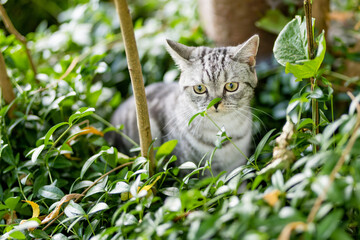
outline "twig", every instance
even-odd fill
[[[25,37],[18,32],[12,23],[8,15],[7,14],[5,9],[1,3],[0,4],[0,15],[1,15],[5,26],[8,31],[12,34],[24,45],[26,54],[28,58],[30,65],[34,74],[34,78],[38,81],[36,78],[37,72],[35,65],[31,56],[30,50],[28,49],[27,45],[27,41]]]
[[[10,80],[7,74],[5,63],[5,62],[2,54],[0,50],[0,90],[4,99],[6,104],[8,104],[12,102],[15,98],[15,96],[13,88]],[[15,106],[13,104],[9,110],[8,112],[8,116],[11,118],[13,118],[13,111]]]
[[[308,216],[307,221],[309,223],[313,222],[314,218],[315,218],[316,214],[320,208],[322,203],[323,202],[332,183],[334,182],[336,174],[337,174],[343,165],[346,159],[353,147],[357,139],[358,135],[358,131],[360,127],[360,106],[358,102],[357,104],[357,120],[352,134],[349,141],[340,158],[330,174],[329,181],[328,185],[326,186],[322,194],[318,196]],[[353,101],[356,98],[351,94],[353,93],[348,92],[348,94]]]
[[[133,162],[127,162],[113,169],[106,173],[101,176],[95,181],[78,196],[75,200],[75,202],[77,202],[79,201],[81,197],[85,196],[86,193],[100,181],[105,177],[110,174],[120,169],[129,165],[133,164]],[[64,213],[63,211],[61,214],[60,214],[45,226],[42,230],[43,231],[44,231],[54,222],[61,217]]]
[[[155,162],[152,145],[151,146],[152,140],[150,125],[147,102],[145,93],[145,89],[143,81],[142,72],[135,38],[134,33],[132,21],[126,0],[115,0],[115,6],[117,10],[119,16],[123,41],[125,46],[125,50],[127,58],[128,67],[135,99],[136,109],[137,121],[139,132],[141,151],[141,156],[148,158],[150,162],[149,167],[149,176],[153,175],[155,167]]]

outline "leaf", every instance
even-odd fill
[[[190,126],[191,122],[198,116],[204,113],[202,112],[198,112],[200,113],[197,113],[191,117],[188,123],[188,126]]]
[[[317,233],[318,239],[328,239],[335,230],[340,223],[341,225],[341,219],[344,213],[344,210],[342,209],[336,209],[325,217],[318,225],[317,228]]]
[[[81,108],[73,114],[71,115],[69,119],[69,123],[70,125],[73,124],[74,121],[89,115],[93,114],[96,111],[94,110],[96,109],[92,108],[83,107]]]
[[[191,169],[189,170],[193,169],[196,169],[197,167],[195,164],[195,163],[189,161],[187,162],[186,162],[182,164],[177,168],[182,169]]]
[[[86,215],[86,214],[82,207],[78,204],[77,204],[72,200],[70,200],[70,202],[64,210],[65,215],[70,218],[75,218],[77,217]]]
[[[60,127],[66,124],[69,124],[66,122],[63,122],[59,123],[52,127],[50,129],[46,134],[45,136],[44,143],[45,146],[48,145],[49,141],[50,138],[55,131]]]
[[[127,192],[129,192],[129,185],[127,183],[123,182],[117,182],[114,188],[115,189],[113,189],[108,193],[111,194],[117,194]]]
[[[161,157],[169,155],[175,148],[178,142],[178,140],[170,140],[161,145],[157,151],[156,156],[157,159],[161,158]]]
[[[316,76],[319,69],[323,61],[325,55],[326,49],[326,43],[323,31],[320,35],[319,46],[317,52],[317,54],[315,58],[311,60],[307,60],[303,59],[302,61],[296,61],[297,65],[289,62],[286,63],[285,73],[292,73],[296,78],[300,79],[314,77]]]
[[[97,158],[102,155],[104,151],[103,150],[98,153],[90,157],[84,164],[81,170],[80,176],[81,180],[88,169]]]
[[[31,205],[33,211],[32,218],[36,218],[38,217],[40,213],[40,209],[38,204],[32,201],[30,201],[26,200],[25,202]]]
[[[302,231],[306,231],[308,227],[306,223],[298,221],[299,222],[292,222],[286,225],[281,232],[280,237],[279,235],[278,240],[289,240],[291,236],[291,232],[295,230]]]
[[[41,145],[38,147],[32,150],[32,154],[31,161],[33,163],[35,163],[38,158],[38,157],[41,153],[45,146],[43,143],[42,145]]]
[[[253,162],[254,161],[256,162],[262,151],[271,135],[276,129],[273,129],[269,131],[262,139],[257,146],[255,152],[253,156],[254,157],[250,159],[249,162]]]
[[[266,11],[265,16],[259,20],[254,24],[259,28],[263,29],[266,31],[271,32],[269,33],[279,34],[284,27],[289,21],[287,17],[283,15],[281,11],[277,9],[270,9]]]
[[[302,21],[300,16],[297,16],[285,26],[279,34],[274,44],[273,50],[275,59],[282,65],[284,66],[288,63],[294,63],[300,60],[304,60],[308,58],[307,52],[307,48],[305,44],[306,42],[306,25],[305,21]]]
[[[66,194],[57,204],[57,205],[53,211],[49,214],[42,220],[41,224],[44,224],[52,220],[57,217],[60,211],[62,205],[67,202],[75,198],[81,197],[83,195],[81,194]]]
[[[20,200],[20,197],[10,197],[5,200],[5,204],[10,210],[14,210],[16,207],[16,206]]]
[[[51,185],[45,185],[39,189],[39,194],[43,197],[48,199],[57,200],[61,199],[64,195],[64,194],[60,189],[55,186]]]
[[[221,101],[223,99],[221,98],[216,98],[214,99],[208,104],[207,109],[209,109],[217,103]]]
[[[98,212],[101,211],[108,209],[109,209],[109,207],[106,203],[102,202],[97,203],[94,207],[90,208],[92,209],[88,212],[88,215],[90,215]]]
[[[280,190],[276,189],[264,195],[263,198],[271,207],[274,207],[276,203],[277,203],[279,199],[279,195],[281,194]]]

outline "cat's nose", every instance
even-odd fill
[[[221,102],[220,100],[219,102],[218,102],[215,104],[214,105],[215,110],[217,110],[219,105]]]

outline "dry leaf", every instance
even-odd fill
[[[6,222],[6,225],[10,225],[14,223],[17,218],[16,211],[13,210],[12,213],[7,213],[3,216],[3,220],[4,218]]]
[[[82,194],[67,194],[69,195],[65,195],[59,202],[55,209],[49,214],[45,217],[41,223],[42,224],[44,224],[48,222],[57,217],[60,211],[62,205],[66,202],[70,201],[72,199],[77,198],[82,196]]]
[[[33,212],[32,218],[36,218],[39,217],[40,211],[39,205],[36,203],[32,201],[23,201],[31,205]]]
[[[104,133],[91,126],[87,127],[85,127],[79,132],[68,140],[66,143],[67,144],[70,146],[70,142],[73,140],[74,140],[79,136],[88,134],[92,133],[93,134],[98,135],[102,137],[104,136]],[[65,153],[64,155],[67,159],[72,160],[81,160],[81,158],[76,157],[72,157],[70,153]]]
[[[303,222],[293,222],[288,224],[283,228],[283,229],[279,237],[278,236],[278,240],[289,240],[291,236],[291,234],[293,230],[302,231],[306,231],[307,227],[307,224]]]
[[[277,189],[275,190],[274,190],[269,193],[265,194],[263,198],[270,206],[274,207],[274,205],[278,202],[279,198],[279,195],[282,193]]]

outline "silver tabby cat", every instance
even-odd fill
[[[208,115],[219,127],[224,128],[227,134],[245,155],[249,154],[252,136],[252,116],[250,108],[250,102],[254,94],[254,89],[257,84],[257,78],[255,70],[255,60],[259,43],[259,37],[255,35],[244,43],[234,47],[209,48],[205,47],[190,47],[171,41],[167,39],[167,50],[181,70],[180,78],[178,83],[158,83],[150,85],[146,89],[149,109],[152,137],[158,139],[158,144],[175,138],[179,141],[174,151],[179,163],[190,161],[197,163],[207,154],[206,159],[209,159],[211,153],[215,147],[215,142],[219,128],[207,117],[198,116],[188,125],[190,118],[195,114],[206,109],[211,100],[218,98],[223,99],[208,110]],[[242,154],[227,140],[221,148],[216,151],[212,161],[212,170],[216,174],[223,170],[230,171],[246,162]],[[135,104],[133,97],[125,101],[115,112],[111,121],[114,125],[124,124],[124,132],[138,143],[139,139],[136,121]],[[123,150],[129,149],[133,146],[120,136],[113,134],[110,138],[109,143]]]

